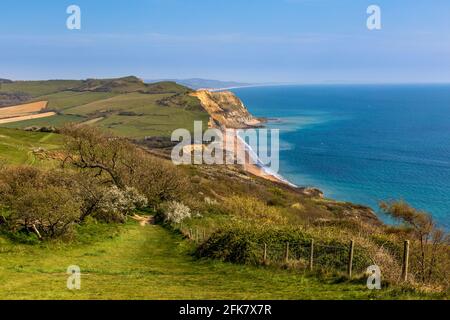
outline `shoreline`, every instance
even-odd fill
[[[254,175],[274,182],[281,183],[292,187],[296,188],[300,187],[292,183],[277,173],[272,171],[266,166],[262,163],[257,154],[244,140],[244,139],[237,134],[235,130],[233,130],[233,150],[229,150],[227,144],[225,143],[224,151],[236,152],[235,155],[244,154],[244,160],[242,165],[245,171]],[[224,135],[226,142],[227,136],[226,131],[222,131]]]

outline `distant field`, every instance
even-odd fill
[[[43,148],[46,150],[54,150],[61,147],[63,140],[62,136],[52,133],[42,133],[30,132],[19,130],[3,128],[0,128],[0,161],[5,161],[11,164],[37,164],[39,161],[32,151],[38,148]]]
[[[42,96],[69,89],[76,86],[80,85],[81,81],[75,80],[50,80],[48,81],[19,81],[11,83],[7,83],[1,84],[0,92],[10,93],[19,92],[23,92],[29,94],[34,97]]]
[[[107,128],[118,135],[135,138],[138,138],[146,136],[170,136],[173,130],[180,128],[185,128],[193,132],[193,125],[195,120],[203,121],[205,130],[209,117],[203,113],[197,112],[188,112],[183,110],[169,109],[171,108],[163,109],[161,108],[154,113],[141,116],[127,116],[113,115],[96,123],[98,126]]]
[[[47,109],[57,111],[61,111],[70,108],[78,106],[83,105],[96,101],[113,97],[117,94],[112,93],[102,92],[80,92],[68,91],[64,91],[48,95],[38,97],[37,99],[42,100],[48,101]]]
[[[39,126],[37,127],[47,126],[62,127],[64,124],[69,123],[78,122],[82,122],[86,120],[86,118],[80,116],[70,115],[55,115],[53,116],[44,118],[28,120],[16,122],[11,123],[1,124],[1,127],[10,128],[18,128],[23,129],[32,126]]]
[[[120,95],[110,98],[97,101],[80,106],[64,110],[64,114],[101,117],[105,118],[95,122],[95,125],[106,128],[119,135],[128,137],[137,138],[147,136],[169,136],[176,128],[185,128],[189,130],[193,130],[193,124],[195,120],[203,121],[206,124],[209,118],[206,112],[198,111],[191,111],[180,108],[169,106],[165,106],[158,103],[161,99],[166,98],[171,96],[171,94],[152,94],[131,93]]]
[[[157,101],[165,97],[170,96],[170,94],[148,94],[132,93],[128,93],[109,98],[96,101],[76,107],[67,109],[63,113],[69,114],[84,115],[93,114],[97,112],[120,111],[137,111],[134,109],[138,108],[142,111],[155,106]]]
[[[193,129],[194,120],[203,121],[205,129],[210,116],[203,109],[197,99],[189,96],[189,89],[174,83],[166,82],[147,84],[134,77],[126,77],[117,79],[89,79],[85,81],[69,80],[34,81],[24,81],[2,84],[0,88],[0,93],[21,93],[33,97],[31,101],[48,101],[45,111],[58,113],[50,117],[34,119],[14,119],[22,121],[7,123],[0,123],[1,127],[16,128],[23,128],[31,126],[49,126],[60,127],[69,122],[82,122],[108,129],[118,135],[134,138],[142,138],[146,136],[168,136],[177,128]],[[4,112],[17,112],[11,116],[28,115],[31,113],[18,114],[22,110],[11,108],[3,108]],[[5,104],[10,99],[14,99],[14,96],[5,98]],[[2,109],[0,109],[0,120],[1,116]]]
[[[45,112],[47,113],[42,113],[27,115],[23,116],[0,119],[0,124],[11,123],[12,123],[31,120],[45,118],[50,117],[56,115],[56,113],[54,112]]]
[[[39,112],[40,111],[47,107],[47,101],[39,101],[37,102],[29,103],[8,107],[6,107],[0,108],[0,119],[8,118],[13,117],[18,117],[28,115]]]

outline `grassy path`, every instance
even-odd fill
[[[312,277],[306,277],[294,272],[236,265],[207,260],[198,262],[189,255],[186,242],[159,226],[148,226],[142,227],[134,223],[126,226],[120,236],[92,245],[39,247],[22,245],[13,245],[0,237],[0,299],[151,299],[328,299],[370,298],[372,293],[362,284],[351,284],[347,283],[335,284],[322,282]],[[66,287],[66,268],[70,265],[79,265],[82,273],[81,290],[70,291]]]

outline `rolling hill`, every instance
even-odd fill
[[[207,112],[203,109],[199,100],[189,95],[193,90],[174,82],[166,81],[148,84],[133,76],[113,79],[61,80],[37,81],[2,81],[0,88],[0,106],[22,108],[25,103],[43,101],[47,103],[47,107],[39,112],[48,114],[45,118],[35,114],[36,119],[30,119],[5,123],[0,126],[12,128],[26,128],[32,126],[43,126],[58,127],[70,122],[83,122],[107,129],[119,135],[137,139],[152,136],[169,136],[174,129],[185,128],[192,130],[194,120],[202,121],[206,124],[209,118]],[[2,112],[0,108],[0,119],[4,118]]]
[[[171,81],[195,90],[200,89],[215,89],[222,88],[239,87],[251,85],[251,83],[245,83],[233,81],[224,81],[207,79],[195,78],[188,79],[181,79],[159,80],[145,80],[146,82],[151,83],[163,81]]]

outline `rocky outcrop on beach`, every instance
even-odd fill
[[[229,91],[213,92],[206,90],[200,90],[190,94],[190,95],[198,98],[203,108],[207,111],[210,116],[210,127],[214,127],[223,129],[226,128],[240,129],[241,128],[258,127],[263,124],[264,120],[256,118],[252,116],[239,98]]]

